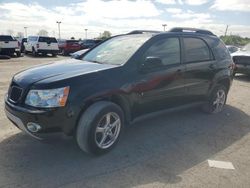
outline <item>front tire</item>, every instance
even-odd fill
[[[227,96],[228,91],[224,85],[217,85],[212,92],[207,102],[203,107],[203,111],[213,114],[218,113],[222,111],[224,106],[226,102]]]
[[[84,151],[91,154],[100,155],[105,153],[111,150],[117,143],[122,132],[124,124],[124,116],[123,112],[119,106],[111,102],[105,101],[100,101],[90,106],[82,115],[79,121],[76,131],[76,140],[79,147]]]

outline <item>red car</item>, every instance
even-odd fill
[[[73,53],[77,51],[81,50],[81,45],[80,45],[78,40],[60,40],[59,42],[58,40],[59,49],[61,54],[64,55],[70,55],[68,54]]]

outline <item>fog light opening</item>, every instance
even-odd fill
[[[40,129],[41,131],[41,126],[38,124],[31,122],[30,121],[27,125],[27,128],[30,132],[35,133],[39,131]]]

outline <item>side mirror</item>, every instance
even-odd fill
[[[145,70],[149,70],[159,68],[163,66],[162,60],[158,57],[148,56],[150,57],[146,57],[145,61],[142,65],[142,69]]]

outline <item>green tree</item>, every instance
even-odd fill
[[[37,33],[37,35],[42,36],[48,36],[48,31],[47,31],[43,29],[41,30]]]
[[[241,37],[237,35],[229,35],[227,36],[221,36],[220,39],[227,45],[243,46],[250,42],[250,38],[244,37],[246,38]]]

